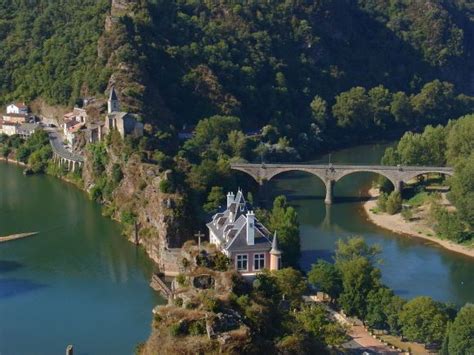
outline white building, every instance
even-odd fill
[[[244,198],[240,189],[235,196],[232,192],[228,193],[226,209],[216,214],[212,217],[212,221],[207,224],[209,232],[210,243],[215,244],[219,249],[223,253],[231,259],[232,264],[236,270],[245,276],[254,276],[264,269],[277,270],[281,268],[281,252],[278,247],[278,243],[276,235],[272,235],[264,225],[257,219]]]
[[[8,136],[12,136],[19,133],[18,132],[19,124],[15,123],[8,122],[2,121],[0,124],[1,128],[0,133],[2,133]]]
[[[7,114],[20,114],[27,115],[28,113],[28,109],[27,105],[23,102],[23,103],[18,102],[16,103],[12,103],[7,106],[6,111]]]

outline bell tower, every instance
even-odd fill
[[[108,112],[109,114],[113,112],[119,112],[119,101],[114,87],[113,85],[110,91],[108,102]]]

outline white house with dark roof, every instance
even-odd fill
[[[16,102],[18,103],[13,103],[9,104],[6,108],[6,113],[9,114],[18,114],[25,115],[25,117],[28,113],[28,106],[23,102]]]
[[[227,205],[225,210],[214,215],[211,222],[207,224],[209,231],[210,243],[215,244],[224,254],[230,258],[235,269],[245,276],[252,276],[264,269],[279,270],[281,263],[281,252],[278,248],[276,235],[272,236],[270,232],[255,216],[250,206],[246,201],[240,189],[235,196],[231,191],[227,196]]]

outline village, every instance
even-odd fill
[[[87,112],[96,99],[92,98],[83,99],[82,107],[75,106],[72,111],[65,114],[59,118],[32,114],[26,102],[14,102],[7,105],[0,121],[0,133],[9,136],[17,135],[24,139],[28,138],[36,131],[42,129],[48,133],[54,153],[60,158],[67,160],[81,160],[81,150],[77,148],[78,142],[93,143],[103,140],[105,136],[113,130],[117,130],[122,138],[128,135],[139,138],[143,135],[143,124],[139,122],[136,116],[130,113],[120,111],[120,104],[114,86],[110,91],[107,103],[107,111],[104,117],[91,117]]]

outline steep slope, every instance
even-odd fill
[[[36,0],[38,1],[1,1],[0,9],[0,104],[12,99],[24,99],[28,101],[39,96],[51,104],[73,103],[74,98],[102,93],[110,75],[97,54],[97,42],[104,28],[105,15],[110,6],[108,0],[72,0],[64,2]]]

